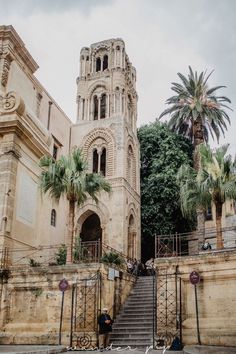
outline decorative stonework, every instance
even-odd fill
[[[11,113],[16,112],[20,114],[23,114],[25,107],[24,101],[22,99],[16,92],[12,91],[10,92],[8,92],[5,96],[1,96],[0,94],[0,115],[8,114]]]
[[[11,63],[13,59],[9,52],[2,52],[4,53],[0,54],[0,59],[2,59],[2,69],[1,84],[5,87],[6,87],[8,79]]]
[[[92,152],[95,147],[106,147],[107,151],[107,177],[109,177],[114,176],[115,172],[116,161],[115,146],[115,140],[111,131],[109,131],[109,129],[98,128],[100,129],[95,129],[90,132],[83,140],[82,144],[83,148],[83,152],[91,167],[92,163],[91,160],[92,156]]]

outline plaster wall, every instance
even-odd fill
[[[194,286],[190,283],[189,276],[192,271],[197,271],[200,275],[201,280],[197,288],[199,317],[200,337],[202,344],[207,345],[236,346],[236,308],[235,304],[236,282],[236,251],[215,251],[197,256],[168,259],[164,260],[156,259],[155,264],[159,272],[173,273],[178,266],[178,277],[181,278],[182,286],[182,295],[181,299],[182,305],[182,316],[183,344],[198,344],[197,336],[195,304]]]
[[[1,285],[1,306],[2,310],[0,316],[0,338],[1,344],[58,344],[58,340],[61,308],[62,294],[58,287],[59,282],[64,278],[68,280],[69,284],[69,289],[65,291],[62,330],[62,345],[69,345],[70,341],[71,306],[72,288],[72,284],[78,284],[78,291],[80,291],[80,282],[84,279],[90,279],[99,272],[101,279],[101,291],[97,290],[97,308],[90,320],[97,322],[97,317],[102,307],[106,306],[113,318],[116,284],[117,280],[108,280],[109,269],[105,266],[101,264],[89,264],[85,265],[81,265],[49,267],[25,268],[12,268],[8,281]],[[124,302],[134,284],[134,280],[132,276],[123,273],[121,278],[118,279],[120,295],[119,300],[120,306]],[[76,344],[77,337],[85,335],[78,330],[73,337],[73,345]],[[96,346],[97,332],[96,330],[89,333]],[[91,300],[87,299],[87,307],[92,306]],[[85,311],[80,314],[85,316]],[[87,286],[92,285],[88,281]],[[100,294],[102,294],[102,298],[100,300]]]

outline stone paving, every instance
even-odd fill
[[[54,354],[58,353],[65,352],[65,346],[51,345],[0,345],[0,353],[15,354]]]
[[[110,354],[133,354],[168,354],[172,353],[179,354],[223,354],[236,353],[236,347],[227,347],[207,346],[203,346],[193,345],[191,346],[186,346],[183,351],[171,351],[162,349],[154,350],[150,348],[145,349],[141,350],[136,348],[116,348],[109,350]],[[0,345],[0,353],[13,354],[50,354],[63,353],[67,352],[65,346],[41,345]],[[100,354],[100,350],[76,350],[74,351],[68,351],[68,353],[73,353],[96,354]]]

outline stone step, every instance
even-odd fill
[[[113,328],[113,332],[111,336],[111,343],[115,346],[125,347],[129,346],[132,347],[145,348],[152,344],[153,318],[153,277],[144,277],[138,278],[134,287],[126,301],[123,305],[120,312],[116,318]]]
[[[143,294],[137,293],[132,293],[134,294],[130,294],[129,298],[136,298],[141,300],[141,301],[147,298],[147,299],[152,298],[153,298],[153,293],[149,293],[151,294],[147,293]]]
[[[153,304],[151,303],[152,304],[147,303],[143,304],[136,303],[133,303],[129,304],[125,304],[123,308],[123,310],[127,309],[130,308],[128,309],[133,309],[134,311],[140,309],[148,309],[153,308]]]
[[[121,315],[132,315],[136,314],[142,316],[146,316],[144,315],[151,316],[153,313],[153,306],[148,307],[144,308],[139,306],[139,307],[128,306],[122,309],[117,317],[118,320],[120,314]]]
[[[121,311],[120,314],[137,314],[145,316],[146,313],[150,317],[153,312],[153,307],[145,308],[137,307],[139,308],[135,307],[127,307]]]
[[[115,333],[111,335],[111,338],[117,339],[121,339],[119,338],[123,339],[121,340],[129,338],[136,339],[142,339],[140,338],[146,339],[148,337],[152,337],[152,332],[144,332],[140,333],[132,332],[123,332],[121,333],[117,332],[113,332]]]
[[[126,303],[133,303],[144,304],[148,304],[153,303],[153,299],[151,298],[140,300],[142,299],[133,298],[131,298],[127,300]]]
[[[136,294],[140,294],[140,295],[144,296],[148,294],[152,294],[153,293],[153,289],[152,287],[148,288],[144,287],[141,287],[136,289],[134,288]],[[131,294],[135,292],[133,290]]]
[[[138,321],[127,319],[128,320],[123,319],[121,322],[113,324],[113,328],[117,328],[124,327],[128,328],[130,327],[134,328],[135,327],[139,327],[140,325],[141,324],[136,322]],[[144,321],[142,321],[143,328],[145,328],[147,326],[152,326],[153,323],[152,319],[148,320],[147,319]]]
[[[116,340],[116,339],[111,340],[113,347],[125,347],[129,346],[132,348],[145,348],[148,346],[152,345],[152,338],[136,339],[131,338],[129,339],[120,339]]]
[[[152,334],[152,326],[150,326],[144,329],[143,327],[137,327],[133,328],[133,327],[128,328],[124,327],[124,328],[121,327],[117,328],[113,328],[113,332],[111,333],[119,334],[123,334],[135,332],[137,334]]]

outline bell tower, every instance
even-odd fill
[[[111,195],[101,194],[98,205],[93,205],[91,201],[78,210],[78,230],[80,234],[87,215],[97,214],[100,219],[102,234],[102,242],[131,257],[140,258],[140,197],[139,156],[139,145],[137,137],[137,111],[136,70],[132,65],[126,53],[124,40],[120,39],[111,39],[93,44],[89,47],[82,48],[80,55],[80,75],[77,81],[77,121],[72,130],[72,145],[80,146],[88,162],[89,171],[103,174],[111,184],[112,190]]]

